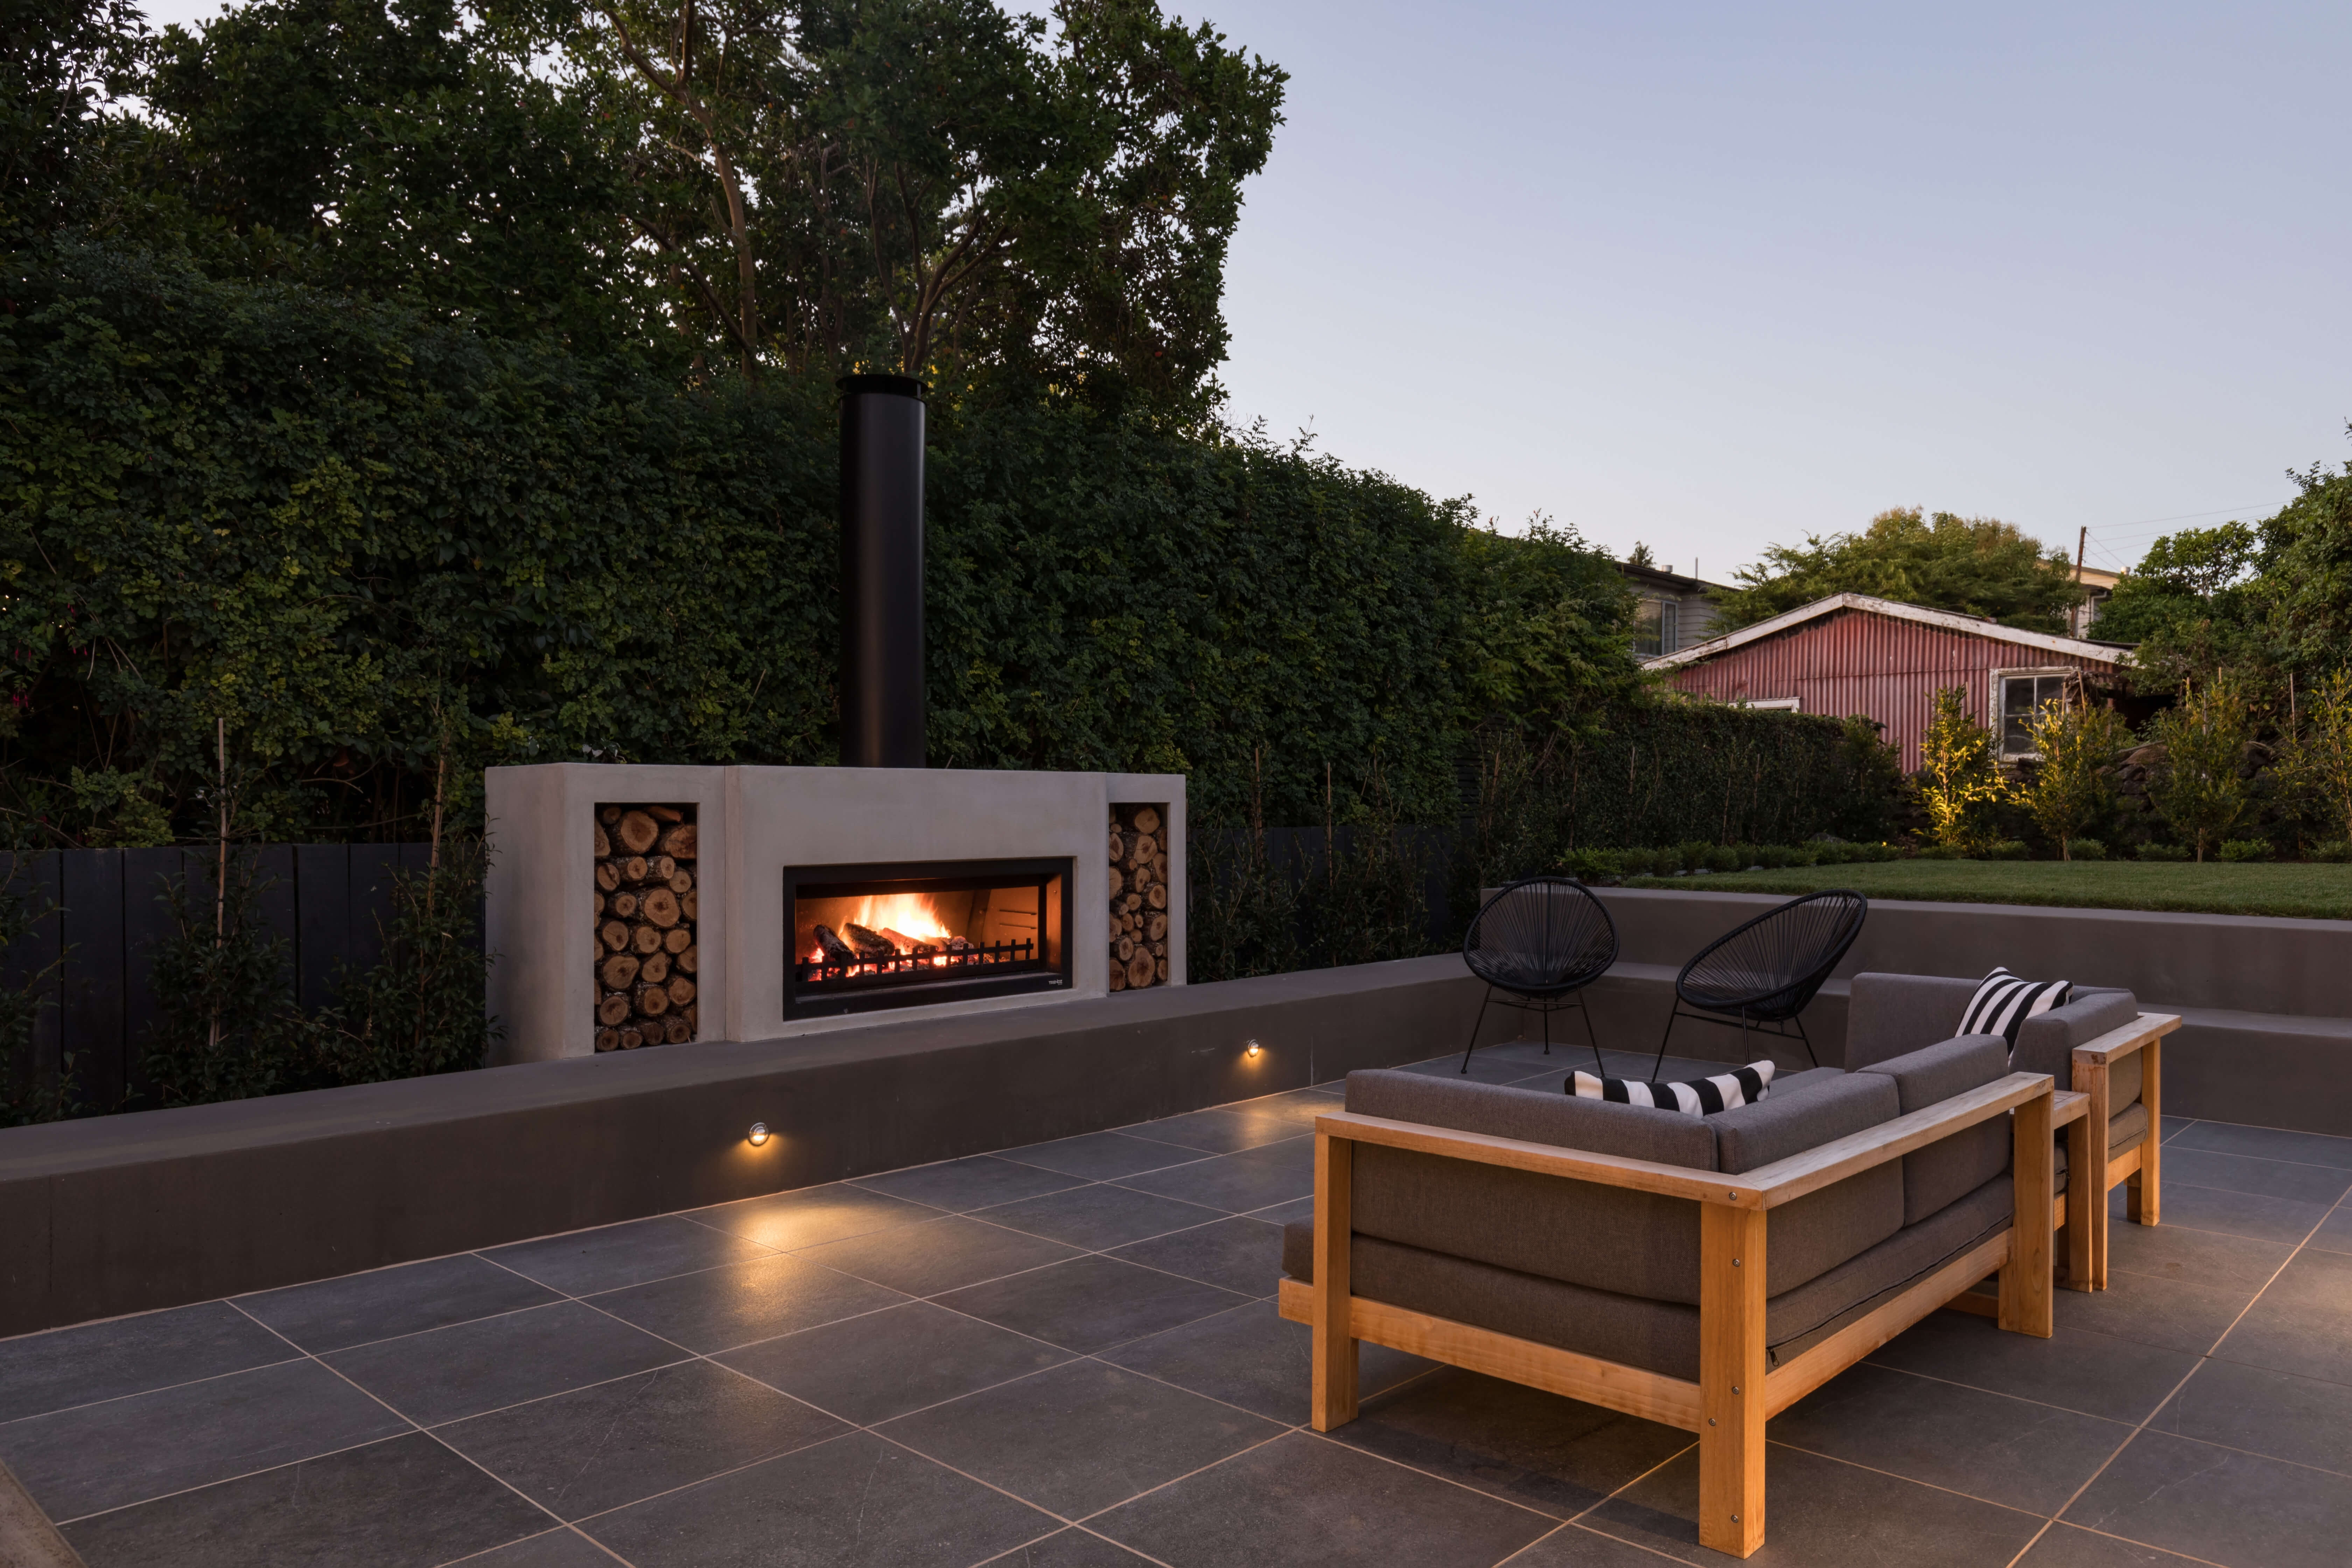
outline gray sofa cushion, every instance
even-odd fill
[[[1604,1291],[1696,1303],[1698,1211],[1689,1201],[1360,1143],[1354,1155],[1353,1213],[1356,1234]],[[1351,1112],[1706,1170],[1715,1168],[1713,1118],[1391,1070],[1351,1072],[1345,1104]]]
[[[2062,1089],[2072,1086],[2072,1050],[2101,1035],[2130,1024],[2139,1012],[2135,995],[2127,990],[2079,988],[2068,1004],[2027,1020],[2021,1029],[2011,1061],[2012,1070],[2050,1074]],[[2135,1052],[2129,1082],[2130,1096],[2114,1092],[2111,1102],[2119,1107],[2137,1098],[2139,1082]],[[2111,1089],[2119,1091],[2124,1086],[2111,1070]]]
[[[1359,1236],[1350,1259],[1351,1289],[1357,1295],[1546,1344],[1693,1381],[1698,1377],[1698,1310],[1694,1304],[1640,1299],[1518,1272],[1444,1253]],[[1910,1226],[1795,1290],[1775,1295],[1767,1304],[1767,1345],[1775,1364],[1792,1357],[2010,1222],[2009,1184],[1997,1180],[1916,1226]],[[1284,1268],[1292,1278],[1313,1282],[1312,1222],[1295,1222],[1284,1229]]]
[[[1903,1225],[1915,1225],[2008,1171],[2011,1163],[2011,1118],[1998,1115],[1904,1157],[1901,1164],[1904,1193]],[[1958,1037],[1860,1068],[1856,1076],[1884,1076],[1895,1082],[1902,1113],[1908,1115],[2009,1075],[2008,1042],[1997,1035]]]
[[[1772,1210],[1768,1220],[1768,1293],[1776,1295],[1801,1285],[1891,1237],[1903,1225],[1903,1184],[1900,1165],[1891,1161]],[[1717,1137],[1717,1168],[1729,1173],[1743,1173],[1891,1120],[1900,1113],[1894,1083],[1883,1078],[1842,1075],[1784,1099],[1776,1093],[1759,1103],[1707,1117]]]
[[[1952,1038],[1979,982],[1956,978],[1867,972],[1857,974],[1852,979],[1843,1065],[1850,1071]]]

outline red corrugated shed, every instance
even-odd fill
[[[1973,713],[1990,722],[1993,670],[2074,670],[2109,675],[2129,660],[2126,648],[2006,628],[1972,617],[1845,594],[1648,662],[1647,668],[1665,670],[1677,689],[1729,702],[1781,702],[1793,698],[1800,710],[1839,717],[1862,713],[1885,726],[1885,739],[1900,747],[1906,772],[1920,766],[1920,745],[1937,689],[1965,686]]]

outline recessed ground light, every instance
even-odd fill
[[[748,1136],[749,1142],[754,1146],[764,1145],[770,1135],[764,1122],[755,1122],[751,1127]]]

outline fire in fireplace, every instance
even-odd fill
[[[792,912],[792,948],[785,955],[784,1016],[793,1018],[1065,988],[1070,984],[1070,860],[1064,859],[787,868],[784,875],[786,906]]]

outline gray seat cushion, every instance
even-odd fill
[[[1998,1115],[1903,1157],[1903,1225],[1915,1225],[2008,1171],[2011,1161],[2011,1120]],[[2008,1043],[1997,1035],[1958,1037],[1863,1068],[1856,1076],[1884,1076],[1895,1083],[1902,1113],[1911,1114],[2009,1075]]]
[[[1698,1310],[1694,1303],[1643,1299],[1517,1271],[1452,1254],[1359,1236],[1349,1262],[1353,1294],[1542,1343],[1689,1380],[1698,1377]],[[1767,1347],[1775,1363],[1793,1357],[2011,1222],[2009,1182],[2000,1178],[1794,1289],[1773,1295],[1767,1306]],[[1296,1222],[1284,1228],[1284,1268],[1292,1278],[1313,1282],[1312,1222]]]

